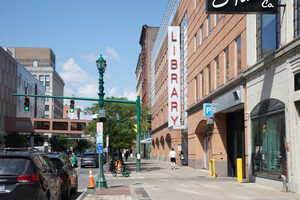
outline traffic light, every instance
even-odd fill
[[[137,134],[137,124],[134,124],[134,128],[135,126],[134,130]]]
[[[72,100],[74,99],[70,100],[70,113],[73,113],[74,111],[74,100]]]
[[[30,102],[29,97],[25,97],[24,105],[24,109],[25,111],[29,111],[30,109]]]

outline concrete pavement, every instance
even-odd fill
[[[176,170],[171,170],[171,165],[167,162],[149,160],[141,160],[141,172],[135,172],[136,168],[135,159],[131,158],[128,163],[129,168],[131,168],[132,175],[128,178],[120,176],[114,177],[108,172],[105,173],[105,177],[107,181],[108,189],[98,190],[86,190],[80,198],[86,200],[109,200],[151,200],[170,199],[174,200],[191,199],[200,199],[219,200],[223,199],[244,200],[283,200],[287,199],[296,200],[300,200],[300,195],[290,193],[286,193],[261,185],[253,183],[237,183],[235,178],[216,178],[216,179],[209,177],[208,171],[199,169],[194,169],[187,166],[177,166]]]

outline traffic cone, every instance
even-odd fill
[[[95,187],[95,185],[93,177],[91,167],[89,170],[89,185],[88,189],[94,189]]]

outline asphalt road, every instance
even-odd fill
[[[78,199],[78,198],[89,185],[89,168],[91,167],[84,168],[80,168],[80,157],[78,160],[78,165],[79,167],[75,170],[77,170],[78,178],[78,193],[76,195],[72,195],[71,199],[74,200]],[[94,179],[95,184],[96,183],[96,179],[97,175],[99,172],[99,168],[92,167],[91,166]]]

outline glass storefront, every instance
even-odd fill
[[[284,104],[280,101],[276,99],[268,99],[263,101],[256,106],[251,113],[252,131],[252,165],[253,175],[262,176],[267,178],[276,179],[281,179],[281,175],[286,175],[286,162],[285,139],[285,123]]]

